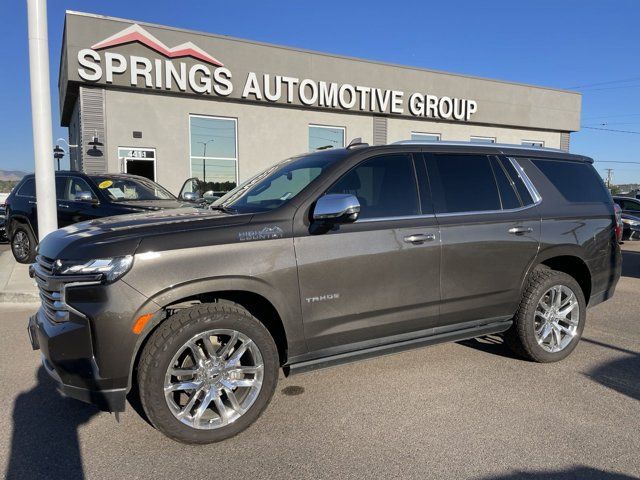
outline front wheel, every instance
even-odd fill
[[[152,424],[166,435],[182,443],[201,444],[221,441],[239,433],[256,420],[269,403],[277,383],[279,364],[277,348],[267,329],[254,317],[241,307],[223,303],[201,305],[180,311],[166,320],[152,335],[143,350],[138,371],[140,398],[143,407]]]
[[[36,252],[36,241],[35,236],[29,227],[29,226],[22,224],[18,224],[13,230],[11,240],[11,247],[14,258],[18,263],[27,264],[35,262]]]
[[[532,361],[547,363],[564,359],[575,349],[584,329],[586,318],[586,302],[582,289],[574,278],[564,272],[556,271],[540,265],[534,269],[527,282],[519,308],[514,317],[514,324],[505,335],[506,342],[516,353]]]

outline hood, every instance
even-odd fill
[[[79,223],[57,230],[46,236],[38,247],[38,253],[52,259],[78,260],[93,258],[101,258],[133,254],[142,242],[151,238],[155,239],[154,245],[162,245],[163,249],[177,248],[179,238],[211,242],[210,237],[227,237],[221,233],[225,228],[249,223],[253,215],[249,214],[231,214],[216,210],[201,209],[189,207],[107,217]]]

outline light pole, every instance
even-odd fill
[[[64,155],[66,153],[64,149],[59,146],[59,142],[64,142],[68,148],[68,152],[70,155],[70,149],[79,147],[76,145],[72,145],[68,143],[68,141],[63,138],[58,138],[56,141],[56,145],[54,148],[54,157],[57,161],[57,166],[58,172],[60,169],[60,160]],[[71,170],[71,164],[70,167]],[[71,163],[71,158],[70,161]]]
[[[54,167],[50,157],[53,146],[51,135],[52,131],[48,41],[46,0],[27,0],[29,53],[30,67],[30,84],[34,150],[38,231],[40,241],[48,234],[57,229],[57,214]]]
[[[214,142],[214,139],[212,139],[202,142],[196,142],[203,145],[203,182],[207,183],[206,182],[206,154],[207,144],[210,143]]]
[[[57,162],[57,170],[60,171],[60,159],[64,157],[64,151],[60,146],[56,144],[53,150],[54,154],[54,158]]]

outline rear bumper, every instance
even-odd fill
[[[71,321],[64,324],[54,324],[48,320],[41,311],[29,318],[28,329],[29,336],[33,350],[41,350],[42,363],[44,368],[57,383],[59,391],[66,396],[88,403],[94,404],[103,411],[125,411],[127,388],[108,388],[111,379],[101,378],[91,349],[89,326],[80,322]]]

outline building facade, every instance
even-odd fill
[[[176,194],[187,177],[197,177],[216,184],[216,190],[224,191],[284,158],[318,148],[341,147],[357,137],[370,144],[381,144],[410,139],[487,142],[535,145],[569,150],[570,133],[579,129],[581,102],[579,93],[414,68],[283,47],[90,14],[66,12],[59,80],[61,123],[69,128],[69,143],[79,147],[71,149],[71,168],[91,173],[130,172],[153,178]]]

